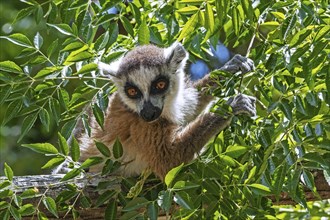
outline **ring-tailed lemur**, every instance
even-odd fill
[[[117,87],[117,91],[110,96],[109,104],[105,116],[103,130],[97,123],[94,117],[90,114],[91,137],[80,128],[76,129],[75,135],[80,144],[82,161],[92,156],[100,155],[94,141],[102,142],[111,149],[116,139],[120,139],[123,149],[123,155],[121,159],[122,166],[119,170],[119,174],[125,176],[132,176],[140,174],[144,170],[148,168],[161,178],[164,178],[166,174],[171,168],[193,159],[195,153],[198,153],[209,140],[230,124],[232,116],[225,117],[209,112],[202,112],[214,97],[198,91],[198,88],[208,86],[211,81],[208,75],[196,82],[190,84],[185,78],[184,67],[189,56],[181,43],[175,43],[167,48],[161,48],[151,45],[137,47],[128,53],[121,59],[111,64],[100,63],[100,68],[103,73],[108,75]],[[230,102],[234,114],[241,114],[256,115],[255,98],[240,94]],[[235,72],[239,70],[246,72],[253,68],[253,61],[236,54],[221,70]],[[91,167],[90,172],[96,172],[101,171],[102,165]]]

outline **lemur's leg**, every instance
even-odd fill
[[[207,74],[201,79],[195,82],[191,85],[199,90],[200,90],[199,103],[199,105],[197,111],[199,114],[208,105],[213,98],[210,94],[207,93],[207,87],[212,87],[210,88],[217,86],[217,84],[211,79],[210,74]],[[235,72],[241,71],[243,74],[252,71],[254,68],[254,63],[251,59],[241,56],[243,55],[236,54],[232,59],[227,62],[224,66],[219,69],[220,70],[232,73],[237,73]]]
[[[225,128],[230,125],[233,115],[244,114],[247,114],[253,117],[256,113],[255,104],[255,98],[243,94],[239,94],[239,95],[230,100],[230,104],[233,109],[233,114],[226,117],[221,116],[217,114],[209,112],[201,115],[181,129],[177,131],[175,138],[170,148],[162,149],[163,153],[158,162],[159,164],[153,168],[160,177],[164,177],[169,170],[183,162],[187,162],[192,160],[195,154],[201,150],[205,146],[209,140]]]

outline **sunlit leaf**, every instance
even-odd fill
[[[177,40],[177,41],[181,41],[183,39],[188,37],[193,34],[197,24],[198,24],[198,14],[200,13],[195,13],[197,14],[192,15],[182,29],[182,30]]]
[[[127,18],[123,16],[121,16],[120,19],[121,20],[124,27],[128,34],[132,36],[133,38],[134,36],[134,32],[133,27],[129,20]]]
[[[183,167],[184,165],[183,163],[178,166],[173,168],[166,174],[165,179],[165,184],[168,186],[166,187],[170,187],[174,179]]]
[[[146,19],[147,18],[143,18],[140,26],[138,30],[138,41],[140,45],[149,44],[150,34]]]
[[[43,169],[50,169],[54,168],[59,165],[63,163],[65,160],[65,158],[63,157],[56,157],[54,158],[53,158],[47,162],[44,166],[40,167]]]
[[[31,48],[33,47],[31,41],[24,35],[20,33],[17,33],[13,34],[9,36],[0,36],[0,38],[2,38],[6,39],[15,44],[21,46],[25,47],[29,47]]]
[[[99,164],[103,162],[103,158],[99,157],[93,157],[89,158],[82,163],[80,168],[83,169],[85,169],[91,167],[91,166]]]
[[[13,175],[14,175],[12,170],[10,166],[6,163],[4,163],[4,172],[9,181],[12,181],[13,179]]]
[[[11,61],[3,61],[1,62],[0,63],[0,70],[8,72],[17,73],[23,73],[23,71],[18,65]]]
[[[70,151],[70,154],[72,158],[73,161],[78,161],[80,157],[80,151],[79,144],[75,137],[73,135],[72,140]]]
[[[65,35],[72,36],[74,36],[73,32],[71,28],[68,24],[53,24],[47,23],[47,25],[54,28],[60,32],[61,33]]]
[[[58,151],[52,144],[48,143],[36,143],[34,144],[22,144],[23,147],[25,147],[29,148],[34,151],[39,153],[46,154],[57,154],[58,152]]]
[[[56,205],[55,201],[50,197],[45,197],[42,199],[43,203],[49,212],[50,211],[55,217],[59,218]]]

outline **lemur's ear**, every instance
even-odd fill
[[[120,60],[113,62],[109,64],[108,64],[101,62],[98,63],[98,67],[100,71],[101,75],[105,76],[106,77],[113,78],[111,77],[116,77],[117,73],[119,68]]]
[[[175,66],[173,67],[178,68],[181,63],[183,67],[185,65],[186,61],[188,58],[188,54],[187,52],[181,43],[177,42],[174,42],[170,47],[166,48],[165,47],[164,54],[165,58],[169,64]]]

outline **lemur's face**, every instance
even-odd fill
[[[125,95],[124,101],[131,109],[136,111],[145,121],[150,122],[158,119],[162,112],[163,111],[164,103],[171,87],[170,77],[164,74],[160,73],[155,74],[155,70],[146,68],[142,68],[136,72],[129,75],[126,80],[123,81],[123,85],[121,85]],[[143,77],[148,76],[150,77]]]
[[[175,98],[182,83],[180,78],[184,78],[179,74],[183,74],[182,67],[186,60],[187,54],[181,44],[177,44],[165,49],[150,45],[138,47],[126,54],[119,62],[119,64],[114,76],[112,79],[117,87],[117,90],[124,104],[130,109],[138,114],[143,119],[148,122],[151,122],[156,120],[163,115],[165,118],[167,113],[172,106],[173,101]]]

